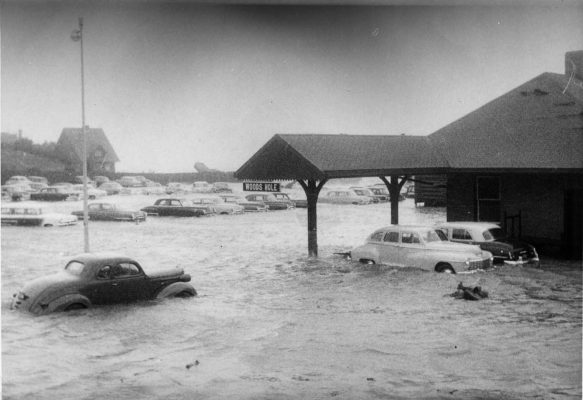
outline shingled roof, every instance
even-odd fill
[[[569,76],[550,73],[544,73],[503,95],[430,135],[429,139],[435,147],[447,160],[451,169],[483,171],[487,170],[538,171],[583,170],[583,85],[581,81]]]
[[[409,174],[439,174],[459,171],[474,172],[583,172],[583,50],[565,54],[566,74],[544,73],[479,108],[428,136],[279,134],[270,140],[234,174],[239,179],[314,179],[349,177],[382,176]]]
[[[248,161],[234,173],[240,179],[315,179],[366,176],[386,176],[394,174],[422,173],[435,172],[447,167],[446,161],[434,152],[427,138],[422,136],[390,135],[359,135],[299,134],[276,134]]]
[[[87,153],[91,154],[100,146],[102,147],[105,153],[105,159],[102,161],[114,163],[120,161],[112,146],[101,128],[87,128]],[[75,161],[81,162],[83,158],[83,128],[64,128],[58,141],[58,145],[61,146],[71,154],[75,156],[76,160]]]

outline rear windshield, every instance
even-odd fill
[[[484,239],[487,241],[502,240],[506,238],[506,235],[504,231],[500,228],[493,228],[487,230],[483,232]]]
[[[85,266],[83,263],[76,261],[71,261],[66,265],[65,270],[70,273],[70,274],[80,276]]]

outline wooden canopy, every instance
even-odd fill
[[[445,173],[448,165],[445,159],[434,151],[427,137],[421,136],[391,135],[360,135],[276,134],[250,159],[234,173],[238,179],[261,180],[318,180],[338,178],[404,175],[433,173],[431,174]]]

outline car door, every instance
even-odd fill
[[[111,289],[112,287],[111,294],[113,302],[130,302],[143,299],[148,298],[149,294],[145,275],[139,266],[130,262],[124,262],[113,265],[110,273]]]
[[[379,259],[380,263],[381,263],[393,266],[402,266],[401,256],[400,254],[399,231],[396,229],[389,229],[384,235],[382,241],[378,244],[379,254]]]
[[[93,220],[98,220],[102,219],[101,210],[101,205],[99,204],[89,204],[88,207],[88,214],[90,219]]]
[[[107,264],[100,267],[96,272],[96,274],[90,282],[86,286],[83,293],[88,297],[93,304],[104,304],[113,303],[117,295],[117,287],[112,283],[111,276],[112,265]]]
[[[422,268],[425,264],[426,254],[426,248],[419,235],[417,232],[409,230],[404,230],[401,232],[400,259],[402,266],[407,267],[417,267]]]
[[[170,204],[170,200],[161,200],[157,202],[157,211],[158,215],[162,216],[166,216],[173,215],[172,208]]]

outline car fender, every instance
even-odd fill
[[[356,248],[351,251],[351,256],[352,260],[358,262],[362,259],[372,260],[376,263],[380,263],[380,258],[378,250],[374,247],[366,245],[363,245]]]
[[[51,301],[45,311],[46,313],[64,311],[67,307],[73,304],[80,304],[87,308],[91,308],[91,301],[86,297],[80,294],[68,294],[57,298]]]
[[[197,292],[191,284],[184,282],[175,282],[163,288],[156,296],[157,299],[159,299],[176,296],[179,293],[184,292],[188,293],[192,296],[196,296]]]

